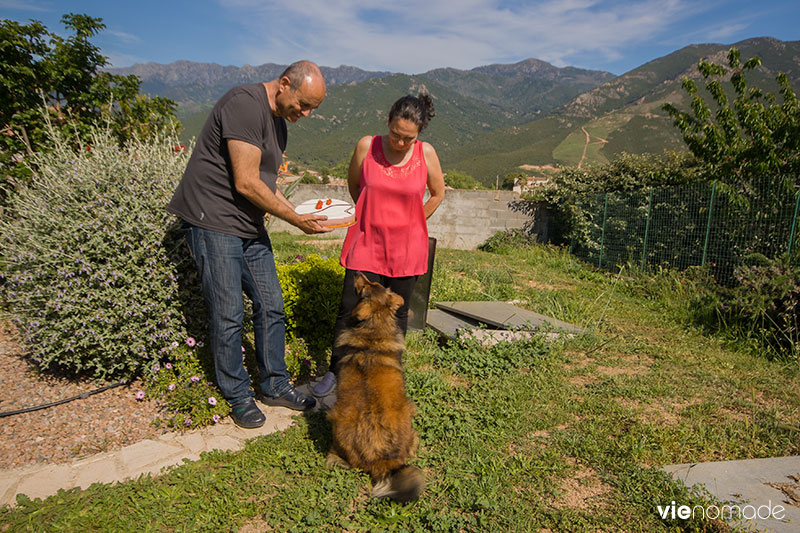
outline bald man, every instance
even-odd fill
[[[232,419],[243,428],[255,428],[264,425],[265,417],[253,400],[254,394],[242,356],[243,291],[252,302],[256,359],[260,377],[258,385],[264,403],[303,411],[313,408],[316,401],[296,390],[290,382],[285,362],[285,329],[283,301],[271,243],[263,221],[266,213],[276,216],[311,234],[331,231],[319,223],[325,216],[296,214],[292,203],[277,189],[276,181],[287,139],[287,121],[294,122],[309,115],[324,99],[326,92],[325,80],[318,66],[308,60],[291,64],[276,80],[239,86],[232,89],[217,102],[203,128],[180,183],[166,210],[182,218],[185,236],[200,275],[202,288],[209,316],[209,342],[214,361],[218,386],[232,407]]]

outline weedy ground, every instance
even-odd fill
[[[422,443],[416,462],[428,476],[428,487],[420,501],[407,505],[369,499],[369,477],[359,472],[324,467],[331,432],[322,412],[298,417],[295,425],[284,432],[251,440],[242,452],[213,452],[155,477],[61,492],[43,501],[21,499],[17,508],[0,510],[0,531],[695,531],[730,531],[728,524],[709,520],[661,520],[656,508],[676,500],[687,505],[712,503],[708,496],[674,483],[658,466],[668,464],[800,454],[800,374],[797,361],[771,359],[754,348],[703,333],[689,324],[691,286],[676,275],[649,277],[622,269],[613,273],[600,273],[575,261],[563,249],[537,246],[495,252],[438,250],[430,300],[503,300],[587,328],[588,334],[549,343],[543,337],[487,348],[472,342],[444,343],[431,333],[410,333],[405,361],[407,390],[419,409],[415,422]],[[280,260],[310,253],[337,255],[337,245],[279,234],[272,239]]]

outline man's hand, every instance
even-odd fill
[[[321,221],[327,220],[328,216],[322,215],[307,214],[305,215],[299,215],[297,222],[289,221],[307,234],[327,233],[333,230],[333,228],[320,224]]]

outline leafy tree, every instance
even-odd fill
[[[444,175],[445,184],[454,189],[482,189],[481,184],[472,176],[464,172],[457,170],[450,170]]]
[[[685,77],[682,86],[692,99],[692,113],[685,112],[668,103],[662,106],[674,120],[691,152],[699,159],[708,165],[711,176],[725,184],[744,190],[749,189],[755,177],[797,177],[800,172],[800,105],[785,73],[781,72],[776,77],[783,102],[779,104],[777,97],[747,83],[746,73],[761,65],[761,58],[753,57],[742,64],[739,49],[731,48],[728,53],[728,68],[705,60],[698,62],[698,69],[714,102],[716,110],[712,113],[711,107],[699,93],[696,83]],[[729,74],[735,97],[732,103],[726,92],[722,82]]]
[[[299,183],[304,184],[313,184],[317,185],[322,182],[315,176],[309,172],[303,172]]]
[[[511,172],[506,175],[501,185],[501,189],[506,190],[513,190],[513,189],[517,182],[517,180],[525,180],[527,177],[525,173],[521,172]]]
[[[319,174],[321,183],[326,184],[330,182],[331,169],[327,166],[323,166],[319,171]]]
[[[586,238],[581,232],[590,213],[586,213],[584,205],[587,198],[594,194],[604,192],[630,192],[695,182],[703,179],[703,166],[688,152],[665,152],[661,155],[647,154],[641,155],[622,153],[609,163],[582,168],[570,167],[561,168],[548,182],[524,194],[520,200],[512,205],[512,209],[533,217],[543,205],[553,210],[557,221],[555,225],[558,235],[551,236],[557,241],[573,237],[579,240]]]
[[[632,154],[622,153],[609,163],[589,166],[584,168],[564,167],[546,183],[529,194],[533,199],[544,200],[556,205],[568,203],[591,193],[604,192],[632,191],[650,187],[663,187],[698,181],[702,179],[702,165],[688,153],[665,151],[662,155],[648,154]]]
[[[349,164],[352,155],[347,158],[340,160],[336,165],[331,171],[331,175],[338,180],[343,180],[347,181],[349,172]]]
[[[0,21],[0,151],[0,177],[4,186],[10,176],[24,177],[27,172],[22,162],[38,151],[48,149],[45,122],[49,121],[71,141],[75,148],[81,148],[79,140],[87,136],[93,125],[106,122],[121,144],[134,137],[150,137],[175,127],[175,103],[165,98],[139,95],[140,81],[135,75],[120,76],[101,71],[109,63],[90,39],[105,27],[101,19],[81,14],[68,13],[62,17],[62,22],[71,35],[65,39],[51,32],[38,21],[22,24],[9,20]]]

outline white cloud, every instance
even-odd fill
[[[524,1],[506,5],[499,0],[466,0],[459,2],[436,0],[408,0],[402,3],[382,3],[351,0],[312,0],[293,2],[270,0],[219,0],[221,5],[232,11],[232,17],[240,19],[245,30],[241,41],[242,62],[257,64],[268,62],[287,62],[305,57],[327,66],[347,64],[369,69],[417,73],[443,66],[466,68],[497,62],[505,63],[533,57],[561,66],[573,64],[578,56],[593,54],[606,61],[618,60],[630,47],[652,42],[656,36],[663,35],[678,22],[688,20],[705,8],[687,0],[622,0],[611,2],[596,0],[560,0]]]
[[[707,34],[709,39],[713,41],[724,41],[733,38],[747,28],[747,24],[739,23],[741,24],[728,24],[721,27],[709,29]]]
[[[149,62],[150,60],[138,56],[112,51],[103,51],[103,54],[107,56],[108,62],[108,67],[120,67],[133,65],[138,63],[143,64]]]
[[[104,35],[112,36],[117,40],[127,45],[134,45],[140,43],[141,39],[136,35],[126,32],[116,30],[112,29],[107,29],[103,31]]]

